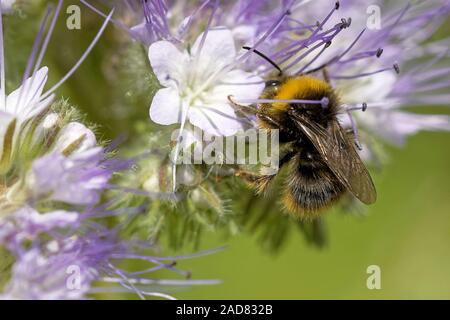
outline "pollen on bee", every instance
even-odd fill
[[[312,95],[319,92],[328,92],[332,90],[329,84],[326,83],[326,82],[316,78],[305,76],[302,76],[294,78],[289,79],[281,85],[274,99],[275,100],[283,100],[304,99],[308,99]],[[273,109],[283,110],[287,109],[289,104],[284,102],[277,102],[273,104]]]

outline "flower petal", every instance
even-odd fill
[[[239,70],[233,70],[226,75],[222,80],[220,84],[214,88],[212,92],[211,97],[223,99],[221,100],[228,102],[228,96],[231,95],[237,100],[242,99],[258,99],[261,95],[264,89],[265,84],[263,79],[250,73]]]
[[[152,101],[150,109],[150,118],[155,122],[164,125],[168,125],[181,122],[181,104],[179,95],[177,90],[170,88],[163,88],[158,91],[155,95]]]
[[[189,108],[188,115],[189,121],[196,126],[208,133],[217,136],[229,136],[234,134],[238,131],[244,129],[244,124],[243,120],[237,117],[233,108],[228,103],[218,104],[211,105],[199,105]]]
[[[223,28],[209,29],[202,47],[201,44],[204,32],[196,40],[191,50],[192,54],[198,62],[198,66],[194,66],[198,74],[202,74],[202,77],[206,78],[216,71],[233,62],[236,56],[236,50],[234,41],[231,30]]]
[[[39,103],[40,98],[48,77],[48,67],[43,67],[38,70],[34,78],[32,77],[28,78],[24,83],[24,84],[7,96],[6,108],[6,112],[15,115],[24,120],[32,117],[40,112],[48,106],[51,100],[45,100],[45,103]]]
[[[92,131],[82,124],[77,122],[71,122],[64,126],[60,133],[55,145],[55,150],[64,153],[70,148],[76,147],[73,151],[80,152],[87,150],[96,146],[96,139],[95,135]]]
[[[179,82],[183,80],[182,78],[184,66],[187,60],[187,55],[181,52],[169,41],[159,41],[152,44],[149,48],[149,60],[153,70],[161,85],[168,87],[177,87]]]

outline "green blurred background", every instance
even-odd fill
[[[293,232],[280,251],[271,254],[263,250],[257,237],[250,234],[242,234],[228,240],[217,234],[205,234],[200,248],[209,249],[227,243],[227,249],[213,255],[179,262],[179,267],[193,271],[193,279],[221,279],[223,284],[188,288],[172,294],[181,299],[300,299],[391,298],[409,299],[414,298],[450,298],[450,135],[443,133],[422,133],[411,138],[402,149],[389,148],[390,160],[381,173],[375,176],[378,193],[378,202],[370,207],[365,218],[331,213],[326,217],[329,244],[321,249],[308,245],[299,232]],[[157,86],[144,68],[142,81],[129,83],[120,58],[130,50],[128,38],[114,27],[109,27],[105,35],[83,65],[59,92],[86,113],[87,120],[100,125],[99,137],[112,138],[126,131],[132,140],[134,134],[129,127],[134,120],[147,121],[150,98]],[[71,67],[90,42],[101,23],[101,19],[83,8],[83,30],[68,31],[64,26],[64,19],[60,19],[44,62],[50,67],[50,82],[54,82]],[[23,52],[29,52],[34,35],[23,37],[23,30],[37,30],[37,20],[46,1],[33,1],[33,5],[22,12],[22,19],[9,19],[7,27],[7,48],[19,48]],[[9,53],[7,66],[16,66],[7,71],[12,84],[20,78],[27,55],[16,55]],[[381,269],[381,290],[369,290],[366,286],[368,265],[378,265]],[[147,88],[147,94],[136,97],[133,90],[137,87]],[[449,114],[448,108],[437,110]],[[65,1],[69,5],[78,1]]]
[[[185,262],[181,265],[193,269],[195,277],[219,278],[225,281],[220,285],[194,288],[189,291],[176,294],[178,298],[198,299],[345,299],[450,299],[450,144],[449,135],[441,133],[423,133],[411,138],[404,149],[391,149],[391,160],[376,181],[379,196],[376,204],[370,207],[366,217],[356,217],[331,214],[327,217],[327,227],[329,234],[329,244],[323,250],[307,245],[299,233],[293,233],[279,254],[270,255],[263,251],[254,237],[243,235],[236,237],[231,241],[228,249],[214,255]],[[381,290],[370,290],[366,288],[367,270],[368,265],[378,265],[381,269]],[[212,235],[206,247],[222,242]]]

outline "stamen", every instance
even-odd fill
[[[107,26],[114,12],[114,8],[110,13],[97,34],[92,42],[87,49],[74,66],[61,80],[45,93],[41,96],[41,101],[45,99],[45,98],[49,96],[56,90],[69,78],[73,75],[73,74],[79,67],[84,61],[89,54],[97,43]]]
[[[277,30],[284,20],[290,13],[290,8],[294,2],[295,1],[291,1],[287,7],[285,8],[287,8],[280,17],[280,18],[276,20],[276,21],[258,41],[253,45],[249,51],[245,53],[240,57],[236,59],[236,64],[239,63],[244,60],[248,57],[253,53],[253,49],[255,49],[269,37]]]
[[[362,149],[362,147],[359,141],[359,137],[358,130],[356,123],[350,111],[347,111],[347,114],[350,121],[353,133],[354,138],[354,142],[357,148],[361,151]]]
[[[348,80],[349,79],[354,79],[356,78],[369,76],[383,72],[393,70],[398,74],[400,72],[399,67],[396,63],[392,67],[384,68],[376,71],[349,76],[331,76],[331,78],[336,79]]]
[[[364,102],[360,105],[362,106],[353,105],[347,106],[345,109],[347,112],[356,111],[362,110],[360,111],[364,112],[366,111],[368,106],[366,102]]]
[[[219,5],[219,1],[217,0],[216,0],[214,4],[214,6],[211,12],[211,14],[209,18],[204,32],[203,33],[199,46],[198,51],[194,53],[196,56],[197,62],[198,60],[204,45],[206,38],[211,27],[212,21],[217,10]]]
[[[323,53],[331,44],[331,41],[330,41],[325,44],[325,45],[317,55],[308,63],[304,66],[297,72],[293,73],[296,74],[300,74],[317,60]]]
[[[185,34],[186,34],[190,27],[192,23],[193,19],[210,1],[211,0],[205,0],[190,16],[189,20],[187,24],[184,28],[180,34],[181,39]]]
[[[80,2],[84,4],[87,7],[104,18],[107,18],[107,15],[102,12],[94,6],[89,3],[85,0],[80,0]],[[130,29],[126,26],[120,21],[114,20],[116,19],[111,19],[111,23],[112,23],[123,30],[129,32]],[[127,1],[126,3],[129,8],[130,6],[130,5]],[[133,10],[132,7],[131,10]]]
[[[320,40],[323,42],[327,42],[328,41],[323,41],[328,33],[341,29],[339,24],[333,28],[327,31],[320,35],[317,33],[323,29],[323,27],[330,18],[335,11],[339,9],[339,2],[336,2],[335,6],[325,18],[322,22],[317,22],[316,26],[316,30],[306,39],[300,40],[295,42],[287,47],[280,50],[274,54],[271,58],[274,60],[278,58],[285,57],[283,60],[278,62],[278,64],[281,64],[288,60],[295,54],[302,49],[308,47],[308,45]],[[330,41],[334,36],[334,35],[327,40]]]
[[[25,89],[25,81],[29,78],[31,70],[35,60],[39,45],[41,44],[43,33],[44,35],[45,26],[47,25],[48,19],[52,10],[52,6],[49,4],[47,7],[47,11],[42,21],[37,35],[33,44],[32,50],[28,59],[27,65],[23,76],[20,90],[19,94],[14,111],[16,113]]]
[[[381,54],[382,56],[383,51],[382,47],[381,49],[380,47],[377,51],[376,56],[378,58],[380,58]]]
[[[291,99],[285,99],[287,100],[281,99],[245,99],[231,100],[232,102],[240,105],[244,103],[253,104],[264,104],[279,103],[300,104],[319,104],[323,107],[325,108],[327,107],[329,103],[329,98],[325,97],[320,100],[313,100]]]
[[[46,36],[43,44],[40,50],[32,75],[29,87],[25,88],[22,93],[26,94],[25,101],[27,101],[30,93],[28,88],[32,88],[36,77],[37,72],[43,59],[55,27],[57,19],[61,10],[62,5],[64,0],[59,0],[57,7],[54,14]],[[18,105],[22,99],[22,96],[19,96]],[[34,92],[32,98],[38,93]],[[31,112],[31,107],[28,111]],[[44,96],[41,101],[45,99]]]
[[[332,58],[327,62],[320,66],[314,69],[308,71],[305,73],[312,73],[320,70],[324,68],[340,61],[354,46],[362,36],[364,34],[365,30],[366,29],[363,29],[356,38],[350,45],[350,46],[345,49],[342,53]]]

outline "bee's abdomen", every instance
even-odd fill
[[[326,165],[319,160],[309,161],[302,161],[298,155],[291,164],[290,174],[287,180],[284,192],[283,203],[287,210],[292,214],[298,217],[306,219],[311,218],[315,218],[321,210],[327,208],[338,200],[345,192],[345,188]]]

